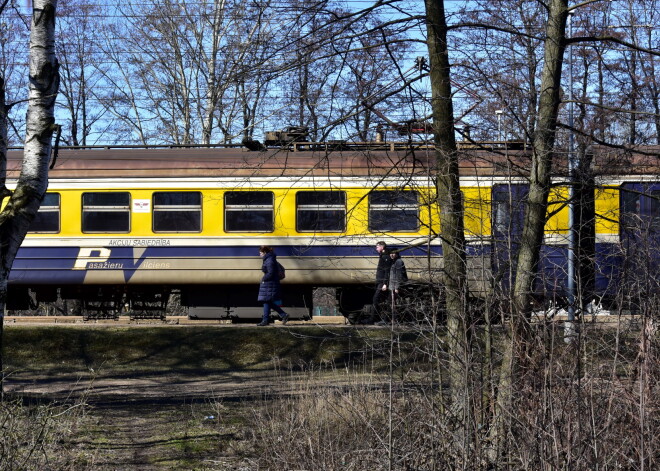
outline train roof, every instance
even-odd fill
[[[91,177],[95,178],[140,177],[165,178],[170,177],[248,177],[253,175],[266,176],[304,176],[333,174],[338,176],[353,175],[357,176],[378,174],[385,169],[420,167],[427,171],[430,160],[426,152],[410,154],[384,151],[291,151],[287,149],[269,149],[265,151],[251,151],[237,147],[224,148],[178,147],[174,148],[60,148],[54,166],[50,172],[50,178],[74,178]],[[15,177],[20,169],[20,152],[8,152],[8,176]]]
[[[117,147],[59,148],[54,166],[48,178],[110,178],[133,177],[161,178],[182,177],[317,176],[396,176],[400,174],[408,176],[421,176],[435,173],[435,155],[431,146],[423,145],[396,146],[392,145],[368,146],[347,146],[335,147],[310,145],[260,151],[251,151],[241,147]],[[460,173],[465,176],[524,175],[528,173],[531,156],[530,150],[522,148],[483,148],[469,146],[459,148]],[[660,174],[660,146],[647,146],[633,151],[595,146],[590,149],[593,156],[591,168],[595,175]],[[17,178],[21,168],[22,150],[9,150],[8,155],[8,178]],[[556,175],[565,174],[566,158],[556,158]]]

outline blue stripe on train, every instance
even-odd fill
[[[218,257],[258,257],[258,246],[161,246],[153,247],[99,246],[99,248],[111,250],[111,259],[120,258],[132,258],[135,251],[143,251],[142,257],[162,258],[173,257],[191,257],[195,258]],[[279,257],[376,257],[376,252],[373,245],[321,245],[311,246],[290,245],[275,247],[275,251]],[[20,266],[21,262],[28,265],[32,259],[50,260],[56,261],[63,259],[74,260],[79,256],[80,247],[23,247],[18,251],[14,267]],[[392,249],[404,249],[402,256],[426,256],[430,253],[436,256],[442,255],[442,249],[439,245],[430,247],[424,246],[409,248],[392,245]],[[489,251],[488,246],[468,245],[467,250],[469,256],[475,256]]]
[[[177,258],[192,258],[196,259],[213,258],[258,258],[258,246],[160,246],[154,247],[106,246],[96,248],[62,247],[22,247],[17,254],[9,279],[11,283],[30,284],[76,284],[83,283],[87,270],[123,270],[126,283],[146,260]],[[346,257],[367,258],[377,256],[373,246],[295,246],[278,246],[276,250],[281,257],[294,257],[315,258]],[[427,256],[428,252],[423,248],[415,248],[406,251],[405,256]],[[441,247],[431,247],[431,253],[436,256],[441,255]],[[87,267],[87,269],[74,269],[78,261],[79,268]]]
[[[197,246],[147,247],[106,247],[98,247],[98,250],[109,250],[110,254],[106,261],[110,263],[121,263],[128,269],[137,269],[145,259],[190,258],[202,259],[207,258],[221,258],[234,257],[258,258],[258,247],[230,246],[217,246],[201,247]],[[13,266],[13,270],[54,269],[73,269],[77,258],[97,258],[99,253],[93,250],[83,255],[80,248],[74,247],[61,248],[49,247],[26,247],[19,250]],[[284,257],[326,258],[331,257],[376,257],[376,252],[372,246],[323,246],[311,247],[289,246],[281,246],[276,249],[277,256]],[[404,251],[404,256],[427,256],[428,250],[416,248]],[[431,254],[439,257],[442,252],[440,247],[432,247]]]
[[[10,275],[10,282],[21,284],[82,284],[87,270],[73,268],[80,255],[80,247],[24,247],[19,250]],[[207,247],[160,246],[156,247],[101,247],[110,251],[110,255],[107,259],[109,269],[122,270],[127,283],[145,260],[188,257],[200,259],[222,257],[245,257],[256,258],[257,246],[213,246]],[[561,296],[565,294],[567,278],[567,250],[565,246],[544,246],[541,255],[542,272],[537,289],[553,292]],[[614,293],[620,273],[622,257],[618,244],[596,244],[596,259],[595,292],[601,295]],[[282,257],[324,258],[329,257],[376,257],[374,247],[370,245],[358,246],[292,246],[276,246],[276,252]],[[469,255],[490,257],[490,246],[468,246]],[[416,256],[427,257],[426,246],[403,251],[404,257]],[[441,246],[432,246],[432,255],[441,255]],[[91,260],[97,255],[92,253]]]

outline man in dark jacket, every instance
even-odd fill
[[[379,241],[376,245],[376,251],[378,252],[379,258],[376,273],[376,285],[372,303],[373,314],[369,320],[369,324],[383,319],[381,305],[388,297],[387,292],[391,267],[394,261],[390,257],[385,241]]]
[[[271,309],[279,313],[282,323],[286,324],[288,320],[288,314],[281,309],[281,298],[280,272],[275,254],[272,248],[268,246],[260,246],[259,253],[263,260],[262,267],[263,277],[259,288],[258,301],[263,302],[263,319],[257,326],[267,326],[270,322],[270,315]]]

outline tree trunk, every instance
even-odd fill
[[[10,271],[16,254],[40,205],[47,188],[52,135],[55,128],[54,107],[59,85],[58,63],[55,54],[55,24],[57,0],[34,0],[31,26],[29,68],[30,79],[29,100],[27,116],[23,163],[17,186],[0,216],[0,308],[6,306],[7,285]],[[0,342],[0,382],[4,380],[4,373],[2,359],[2,346]],[[3,322],[5,317],[0,317],[0,326]],[[0,390],[4,385],[0,383]],[[0,316],[4,314],[3,308]]]
[[[514,323],[525,322],[530,309],[533,292],[533,282],[536,275],[536,268],[543,239],[551,177],[550,172],[552,166],[560,96],[562,66],[565,48],[565,29],[568,12],[567,0],[551,0],[544,49],[544,63],[541,81],[537,126],[533,139],[532,158],[530,173],[530,186],[518,259],[514,289],[514,302],[515,306]]]
[[[534,284],[544,233],[551,179],[550,173],[553,159],[560,95],[562,66],[566,44],[565,32],[568,13],[567,0],[550,0],[544,48],[544,60],[537,117],[537,126],[533,141],[529,194],[527,198],[523,230],[520,243],[513,294],[513,310],[511,314],[510,339],[505,351],[501,370],[495,419],[491,429],[491,442],[494,446],[490,451],[490,460],[496,464],[504,438],[506,419],[511,412],[511,408],[518,369],[525,362],[530,338],[529,317],[532,305]]]
[[[469,350],[468,333],[470,323],[467,318],[466,299],[466,260],[463,215],[463,204],[460,189],[458,155],[454,131],[454,118],[450,78],[450,68],[447,45],[447,29],[443,0],[425,0],[428,50],[429,50],[435,149],[437,177],[437,200],[440,207],[443,257],[444,263],[444,286],[446,294],[447,332],[449,355],[449,374],[453,405],[460,411],[467,411],[466,374],[468,367],[468,354]]]
[[[0,77],[0,190],[2,193],[1,203],[4,198],[10,194],[6,187],[7,145],[7,141],[8,135],[7,110],[5,100],[5,84],[4,77]],[[4,402],[4,373],[3,350],[4,320],[5,304],[2,300],[6,299],[6,290],[0,284],[0,402]]]
[[[5,96],[5,84],[4,77],[0,77],[0,204],[5,197],[9,196],[9,192],[6,187],[7,148],[8,146],[8,122],[7,115],[8,111]]]

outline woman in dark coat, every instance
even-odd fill
[[[400,287],[408,281],[407,273],[405,265],[398,251],[394,251],[390,253],[390,257],[392,261],[389,277],[389,284],[388,288],[398,296]]]
[[[267,246],[261,246],[259,252],[263,260],[262,267],[263,275],[259,290],[258,301],[263,302],[263,319],[257,326],[267,326],[270,322],[270,315],[271,309],[280,314],[280,319],[284,325],[288,320],[288,314],[283,311],[281,307],[281,294],[280,275],[275,253],[271,247]]]
[[[388,289],[390,290],[391,296],[392,322],[396,322],[396,300],[398,299],[401,286],[405,284],[408,280],[406,268],[404,263],[398,251],[394,251],[389,254],[392,264],[390,268]]]

